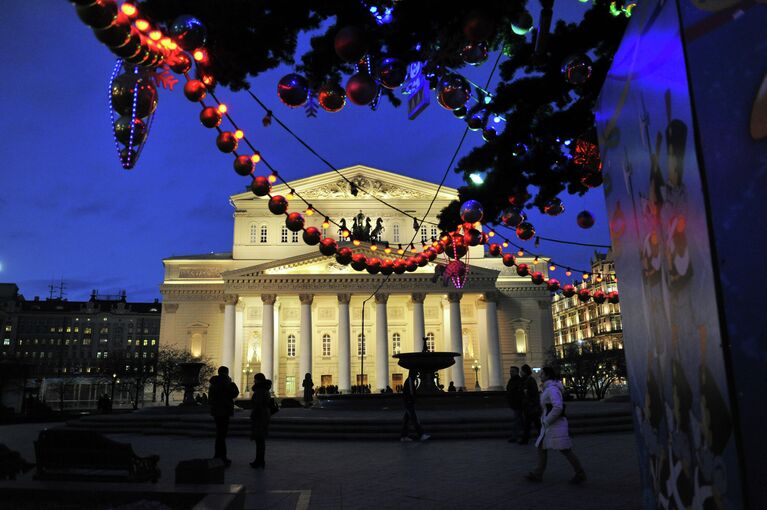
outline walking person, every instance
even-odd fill
[[[250,466],[256,469],[261,469],[265,468],[265,440],[268,432],[268,428],[271,418],[271,396],[270,392],[272,384],[261,372],[254,375],[254,384],[252,387],[252,395],[251,399],[252,407],[250,419],[251,419],[251,440],[255,441],[256,445],[256,459],[250,463]]]
[[[522,425],[521,427],[522,418],[524,395],[522,378],[519,374],[519,368],[513,365],[510,369],[510,376],[506,388],[506,395],[508,404],[512,414],[511,431],[510,443],[516,442],[522,440]]]
[[[405,412],[403,416],[401,435],[400,441],[404,442],[413,441],[409,434],[409,425],[412,421],[413,426],[420,441],[424,441],[430,438],[430,435],[424,433],[415,411],[415,405],[417,386],[416,384],[417,374],[416,370],[410,370],[406,379],[403,385],[403,399],[405,407]]]
[[[540,482],[546,467],[548,450],[557,450],[561,452],[574,469],[574,475],[569,482],[573,484],[579,484],[586,481],[586,475],[578,459],[572,451],[572,445],[563,400],[564,388],[551,367],[545,366],[541,372],[541,379],[543,383],[543,390],[540,396],[540,405],[542,413],[541,423],[542,427],[538,438],[535,443],[538,451],[538,459],[537,466],[526,477],[529,481]]]
[[[215,421],[216,429],[215,449],[214,458],[222,459],[227,467],[231,465],[231,460],[227,458],[226,438],[230,419],[234,412],[234,399],[239,395],[239,390],[236,385],[229,376],[229,369],[225,366],[218,367],[218,375],[214,376],[210,379],[209,394],[210,412]]]
[[[307,408],[311,406],[313,399],[314,389],[313,391],[314,384],[311,377],[311,373],[306,373],[304,379],[302,383],[303,390],[304,406]]]
[[[531,369],[527,363],[521,366],[522,377],[523,402],[522,411],[522,436],[517,443],[522,444],[527,444],[530,438],[531,428],[534,423],[537,423],[541,415],[539,399],[539,390]]]

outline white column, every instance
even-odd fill
[[[235,307],[238,300],[238,295],[225,295],[224,319],[222,344],[220,365],[228,367],[231,375],[233,369],[234,355],[235,331]]]
[[[376,309],[376,370],[375,389],[380,390],[385,389],[389,382],[389,366],[388,343],[388,328],[387,303],[389,295],[385,293],[375,293]]]
[[[274,329],[275,325],[274,318],[274,304],[276,300],[276,295],[272,294],[264,294],[260,296],[263,304],[262,313],[261,371],[267,379],[272,380],[274,375]]]
[[[487,366],[488,372],[489,390],[504,390],[504,379],[505,375],[502,370],[498,322],[497,319],[497,304],[498,294],[495,292],[485,292],[484,299],[486,303],[485,317],[485,321],[487,329],[487,344],[488,342],[487,355],[488,359]]]
[[[230,368],[230,375],[242,394],[245,392],[245,387],[248,387],[248,381],[243,382],[243,333],[244,335],[243,324],[244,304],[241,300],[236,306],[235,313],[234,349],[233,362],[233,367]]]
[[[456,359],[456,363],[450,369],[450,376],[456,388],[465,388],[464,364],[462,340],[462,328],[460,302],[462,294],[458,293],[449,293],[448,297],[450,312],[450,343],[452,352],[460,353],[462,355]]]
[[[487,390],[489,386],[489,381],[488,376],[489,372],[488,339],[488,329],[487,324],[480,319],[478,322],[477,335],[478,333],[478,351],[475,352],[475,358],[480,363],[481,368],[478,373],[479,377],[479,383],[482,389]],[[485,317],[486,303],[484,299],[481,298],[476,301],[477,317]]]
[[[338,388],[340,392],[346,393],[350,393],[351,389],[350,339],[350,317],[349,306],[351,294],[345,293],[343,294],[338,294],[339,312],[338,346],[339,366],[339,375]]]
[[[280,355],[281,351],[280,344],[280,332],[278,327],[280,323],[279,318],[281,303],[277,302],[274,308],[273,318],[274,330],[273,366],[273,391],[277,394],[279,388],[280,366]]]
[[[300,387],[300,382],[303,381],[305,374],[312,372],[312,318],[311,309],[313,298],[313,294],[300,294],[299,297],[301,304],[301,312],[299,354],[299,373],[297,379],[296,390],[298,395],[303,395],[303,388]]]
[[[417,352],[422,350],[425,334],[424,306],[424,302],[426,295],[425,293],[413,293],[411,296],[413,307],[413,351]]]

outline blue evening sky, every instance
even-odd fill
[[[215,133],[198,123],[199,106],[186,101],[179,85],[172,92],[161,89],[157,114],[146,146],[135,169],[126,172],[119,164],[113,142],[107,104],[108,80],[115,58],[78,19],[72,6],[62,0],[43,0],[32,2],[8,2],[0,20],[0,66],[7,74],[0,82],[3,111],[0,131],[0,282],[17,283],[25,297],[46,296],[49,282],[64,278],[69,300],[86,299],[92,288],[108,294],[127,289],[129,301],[149,300],[158,297],[164,256],[231,251],[233,214],[227,196],[242,191],[246,181],[232,170],[232,156],[220,153],[215,146]],[[414,122],[406,119],[406,107],[394,108],[384,100],[377,111],[348,104],[339,114],[320,112],[318,118],[307,119],[302,108],[291,110],[278,102],[275,83],[291,69],[286,66],[252,80],[253,89],[284,121],[338,167],[363,164],[438,183],[466,125],[433,102]],[[244,94],[221,89],[217,92],[249,137],[288,181],[329,170],[275,123],[266,129],[261,125],[262,111]],[[533,212],[530,217],[540,235],[603,244],[609,243],[603,194],[599,188],[584,197],[564,197],[567,210],[561,217],[547,218]],[[542,242],[539,250],[564,265],[586,268],[594,250]],[[598,223],[588,232],[577,227],[575,217],[581,209],[591,209]],[[574,2],[556,7],[555,17],[573,18],[585,7]],[[476,82],[484,84],[492,66],[492,61],[464,73]],[[470,131],[461,151],[465,154],[482,141],[481,134]],[[461,178],[451,171],[446,184],[458,188]]]

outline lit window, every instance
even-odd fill
[[[428,332],[426,336],[427,339],[426,342],[427,351],[432,352],[434,352],[436,347],[435,344],[435,336],[433,332]]]
[[[156,339],[152,339],[151,341],[151,345],[153,346],[156,345]]]
[[[101,359],[102,357],[102,352],[98,351],[100,352],[97,352],[97,359]]]
[[[9,346],[10,344],[10,340],[9,338],[5,338],[4,340],[3,338],[3,345],[5,346]]]
[[[293,231],[291,237],[291,242],[294,243],[298,243],[299,241],[299,234],[297,231]]]
[[[322,356],[325,357],[330,357],[331,355],[331,339],[330,335],[326,333],[327,334],[323,334],[322,339]]]
[[[431,229],[431,238],[437,239],[438,237],[438,231],[436,226],[432,226]]]
[[[254,244],[258,242],[258,226],[255,224],[251,224],[250,227],[250,244]]]
[[[148,345],[148,340],[146,339],[143,340],[143,345],[146,346]]]
[[[527,350],[527,336],[525,330],[520,328],[515,331],[516,351],[518,353],[525,353]]]
[[[401,337],[399,333],[394,333],[392,337],[392,354],[399,354],[401,351]]]
[[[51,327],[50,330],[51,333],[54,333],[55,331],[55,327]]]
[[[361,332],[357,337],[357,345],[358,347],[357,352],[357,356],[365,356],[366,354],[366,343],[364,337],[364,336]]]
[[[400,243],[400,229],[398,224],[394,224],[392,228],[393,232],[393,243]]]
[[[77,333],[79,332],[79,327],[77,326],[74,327],[74,332]]]
[[[84,327],[84,334],[89,335],[92,333],[92,329],[90,327],[86,327],[85,329]]]
[[[69,333],[71,333],[72,329],[70,326],[67,326],[66,328],[66,332]]]
[[[5,327],[5,331],[8,332],[12,331],[12,325],[6,325]]]
[[[132,345],[132,340],[133,339],[129,338],[127,339],[127,343],[129,346]]]
[[[290,357],[295,357],[296,353],[296,339],[295,335],[291,334],[289,334],[287,338],[287,356]]]
[[[427,231],[427,230],[426,226],[422,226],[420,230],[421,238],[421,242],[424,243],[428,240]]]
[[[86,337],[84,338],[83,339],[83,345],[90,345],[91,343],[91,338],[87,337]]]
[[[282,226],[281,231],[281,243],[287,243],[288,241],[288,230],[286,226]]]
[[[266,225],[262,225],[260,229],[260,242],[263,243],[267,243],[268,239],[268,228]]]

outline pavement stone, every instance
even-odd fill
[[[640,485],[634,436],[630,433],[576,436],[573,449],[581,460],[590,479],[582,486],[571,486],[567,482],[571,475],[570,467],[561,455],[551,454],[543,483],[531,483],[522,479],[535,463],[535,448],[491,439],[436,441],[406,443],[374,441],[355,442],[291,440],[271,440],[267,442],[267,470],[257,472],[247,465],[254,455],[255,445],[243,437],[228,440],[229,455],[234,464],[226,472],[226,483],[244,484],[248,491],[246,509],[305,510],[330,509],[477,509],[552,510],[561,509],[640,509]],[[134,434],[111,434],[112,439],[131,443],[138,455],[159,454],[162,473],[161,483],[173,484],[175,466],[180,460],[210,457],[213,452],[213,439],[181,436],[149,436]],[[0,426],[0,440],[29,460],[34,460],[33,442],[41,429],[59,424],[20,424]],[[31,479],[32,472],[23,476]]]

